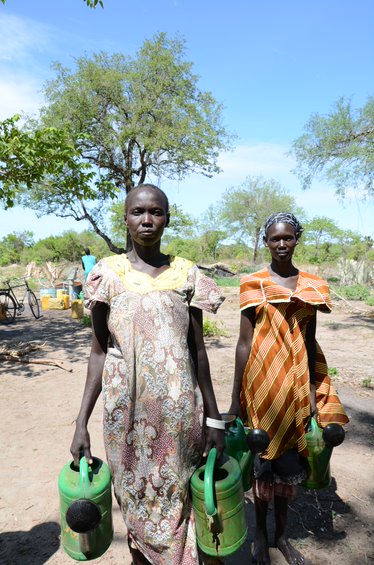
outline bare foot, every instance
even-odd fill
[[[262,534],[256,533],[256,536],[254,542],[252,554],[252,563],[260,565],[270,565],[271,561],[270,562],[269,548],[267,538]]]
[[[304,556],[293,547],[290,543],[287,538],[282,536],[277,540],[276,544],[278,548],[281,552],[289,565],[304,565],[305,561]]]

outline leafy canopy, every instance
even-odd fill
[[[262,177],[254,177],[248,176],[242,184],[238,187],[233,187],[227,190],[224,194],[221,209],[221,217],[229,232],[233,235],[239,236],[245,240],[251,242],[253,246],[253,262],[257,259],[261,230],[268,216],[273,212],[290,211],[296,214],[300,215],[301,210],[297,206],[294,198],[282,188],[282,186],[275,179],[266,179]]]
[[[299,178],[304,189],[309,188],[314,178],[324,178],[335,186],[336,194],[344,198],[350,189],[355,189],[361,199],[374,196],[374,97],[369,97],[365,105],[361,109],[353,110],[350,102],[342,98],[334,105],[332,111],[325,117],[317,113],[312,115],[305,127],[305,133],[293,142],[291,153],[295,155],[297,162],[297,167],[294,171]]]
[[[193,172],[210,176],[220,171],[217,161],[220,151],[230,149],[233,138],[222,125],[222,105],[216,102],[211,93],[198,89],[198,78],[192,71],[192,63],[185,60],[185,42],[179,38],[169,39],[164,32],[150,40],[146,40],[134,57],[118,54],[101,53],[77,58],[74,71],[56,63],[52,66],[56,75],[45,87],[46,106],[41,110],[39,124],[32,130],[14,132],[19,136],[24,135],[19,144],[19,151],[4,166],[4,173],[13,186],[8,205],[14,201],[14,192],[23,188],[22,203],[40,214],[49,214],[89,221],[96,233],[103,237],[112,251],[121,252],[110,240],[106,223],[107,208],[117,199],[121,201],[132,187],[147,181],[160,183],[162,178],[181,179]],[[34,146],[33,137],[41,132],[53,132],[53,136],[61,136],[64,148],[68,153],[62,172],[54,169],[61,147],[56,148],[51,142],[52,157],[37,163],[37,155],[43,155],[38,145]],[[24,166],[22,162],[22,146],[32,146],[33,158]],[[19,163],[25,170],[25,175],[29,175],[27,184],[17,173]],[[4,154],[8,151],[8,138],[4,142]],[[84,178],[79,180],[79,167]],[[36,175],[33,168],[34,164],[38,165]]]
[[[34,131],[27,131],[16,126],[20,118],[18,115],[0,122],[0,201],[6,208],[11,207],[16,203],[22,191],[34,189],[35,183],[39,183],[40,196],[53,177],[53,182],[59,185],[59,190],[73,197],[94,197],[94,192],[91,186],[93,175],[90,165],[81,162],[80,154],[74,143],[64,130],[48,127],[43,127]]]

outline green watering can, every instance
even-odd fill
[[[331,482],[330,467],[330,460],[333,448],[339,445],[344,441],[345,433],[343,427],[338,424],[334,423],[329,424],[322,430],[318,425],[315,418],[311,418],[310,431],[306,432],[306,437],[308,452],[309,476],[302,484],[305,488],[314,489],[321,489],[329,486]]]
[[[242,473],[243,489],[245,492],[252,487],[253,473],[254,455],[263,451],[269,446],[269,436],[263,429],[253,429],[245,428],[240,418],[233,418],[225,432],[225,453],[230,456],[235,458],[240,464]],[[222,415],[227,421],[226,415]]]
[[[64,466],[60,473],[58,481],[60,500],[61,532],[61,542],[66,553],[75,560],[82,561],[94,559],[102,555],[109,547],[113,538],[112,511],[111,478],[108,465],[98,458],[93,457],[93,464],[89,465],[86,457],[81,457],[79,469],[74,466],[74,462],[69,463]]]
[[[226,430],[225,443],[226,447],[223,463],[216,465],[216,449],[212,448],[209,453],[206,464],[196,470],[191,479],[192,502],[195,518],[197,543],[201,550],[208,555],[219,557],[224,557],[233,553],[245,542],[247,535],[247,523],[245,513],[244,489],[250,488],[255,451],[263,451],[269,443],[268,435],[262,430],[251,430],[245,432],[242,421],[236,421]]]

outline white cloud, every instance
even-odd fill
[[[47,55],[48,46],[53,43],[54,30],[33,20],[23,19],[3,12],[0,21],[0,35],[1,39],[0,50],[0,119],[4,119],[16,113],[36,113],[42,102],[41,88],[49,70],[49,62],[43,65],[43,55]]]
[[[0,79],[0,121],[18,113],[35,114],[41,105],[43,98],[41,92],[41,85],[32,77],[25,75],[19,75],[17,78],[13,77],[5,78],[3,75]]]
[[[0,60],[11,61],[14,63],[25,65],[29,59],[33,59],[33,54],[45,51],[48,46],[53,40],[53,30],[49,27],[35,21],[22,18],[4,13],[3,12],[0,21],[0,35],[1,39],[0,50]]]

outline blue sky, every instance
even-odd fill
[[[74,68],[74,57],[101,51],[135,54],[145,39],[163,30],[172,36],[178,33],[186,39],[186,59],[194,62],[194,72],[200,76],[199,87],[211,91],[217,100],[223,103],[225,126],[238,135],[235,151],[219,157],[223,173],[211,179],[195,175],[180,183],[163,180],[162,187],[173,202],[181,205],[186,212],[197,216],[218,200],[226,188],[240,185],[248,175],[260,175],[277,180],[293,194],[310,218],[317,215],[331,217],[342,229],[351,229],[373,236],[373,202],[360,203],[354,194],[342,204],[335,196],[333,187],[317,181],[308,192],[303,192],[296,177],[290,172],[294,165],[292,158],[286,155],[293,140],[300,135],[311,114],[315,112],[326,114],[341,96],[350,97],[354,107],[360,107],[373,92],[373,73],[374,47],[372,28],[374,4],[371,0],[313,0],[270,0],[261,2],[250,0],[233,0],[229,3],[217,0],[104,0],[105,8],[88,9],[82,0],[7,0],[6,6],[0,5],[0,120],[19,112],[36,113],[43,102],[41,89],[45,81],[53,76],[50,65],[55,60]],[[0,210],[0,238],[13,231],[32,230],[37,239],[72,229],[79,231],[89,226],[49,216],[37,220],[33,213],[17,208],[9,211]]]

